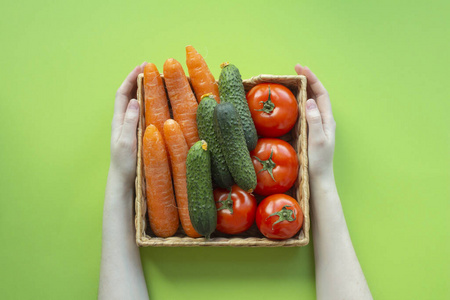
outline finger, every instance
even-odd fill
[[[125,113],[129,100],[133,97],[132,92],[136,88],[137,84],[137,78],[138,74],[142,72],[141,66],[136,66],[128,75],[117,91],[115,101],[114,114],[120,115]]]
[[[304,75],[306,78],[306,70],[299,64],[298,63],[295,67],[295,69],[298,75]],[[316,95],[313,92],[311,88],[310,84],[307,84],[306,91],[307,89],[307,95],[309,98],[316,99]]]
[[[144,70],[145,65],[146,65],[149,63],[145,61],[140,65],[141,69],[141,74]]]
[[[317,99],[315,92],[314,93],[311,87],[311,84],[310,84],[307,72],[306,67],[304,67],[299,64],[298,63],[295,67],[295,69],[298,75],[303,75],[308,78],[307,90],[307,94],[309,98]]]
[[[306,76],[308,81],[308,85],[314,97],[317,102],[317,105],[325,121],[326,122],[331,121],[333,117],[330,99],[327,91],[323,85],[317,77],[308,67],[304,67],[299,64],[298,63],[295,67],[297,74]]]
[[[314,73],[306,66],[302,66],[298,63],[295,67],[297,74],[306,76],[308,80],[308,83],[312,90],[315,94],[317,96],[327,94],[327,92],[324,86],[323,85]]]
[[[131,144],[136,138],[136,130],[139,118],[139,104],[137,100],[136,99],[132,99],[129,103],[127,108],[126,111],[122,127],[122,130],[120,136],[120,140],[124,141],[127,144]]]
[[[295,70],[298,75],[303,75],[307,76],[303,73],[303,68],[299,63],[295,65]]]
[[[321,114],[317,106],[315,101],[313,99],[309,99],[306,103],[306,116],[308,124],[309,130],[309,140],[311,140],[315,142],[319,142],[324,140],[325,139],[325,135],[323,127]]]

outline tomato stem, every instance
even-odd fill
[[[286,221],[291,222],[295,221],[296,219],[295,211],[293,210],[287,209],[287,207],[293,207],[289,205],[284,205],[281,210],[277,212],[273,213],[266,218],[266,220],[270,217],[275,215],[279,216],[279,219],[275,222],[272,225],[272,229],[273,231],[273,226],[276,224],[286,220]]]
[[[225,209],[228,209],[233,215],[233,201],[231,197],[231,195],[232,191],[230,191],[226,200],[219,201],[217,201],[223,205],[217,209],[217,211]]]
[[[267,101],[261,101],[259,102],[263,104],[263,107],[264,108],[255,110],[256,111],[262,111],[268,114],[271,114],[273,111],[275,107],[275,105],[271,100],[271,95],[270,84],[268,87],[269,91],[269,95]]]
[[[263,167],[258,173],[258,174],[263,171],[268,171],[268,172],[275,183],[276,181],[273,175],[273,170],[276,166],[275,161],[274,163],[272,159],[273,153],[273,149],[271,149],[271,153],[269,158],[268,159],[264,161],[259,158],[255,156],[253,157],[255,158],[261,163]]]

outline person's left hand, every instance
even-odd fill
[[[137,143],[136,130],[139,118],[139,104],[136,99],[132,99],[136,96],[137,78],[138,74],[142,72],[146,62],[141,65],[136,67],[126,78],[116,93],[115,99],[114,114],[112,122],[111,143],[111,160],[110,167],[123,177],[124,183],[133,184],[136,173],[136,145]]]

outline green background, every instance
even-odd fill
[[[186,4],[176,1],[21,1],[3,0],[0,5],[0,143],[0,242],[0,289],[3,299],[93,299],[97,295],[100,259],[102,206],[109,160],[109,136],[115,91],[131,69],[146,59],[161,68],[166,58],[174,57],[185,65],[185,45],[192,44],[204,56],[216,77],[221,61],[231,61],[239,67],[244,78],[259,74],[294,74],[294,64],[299,62],[310,67],[320,78],[330,93],[337,125],[335,175],[352,240],[374,297],[381,299],[449,299],[450,254],[450,193],[449,77],[449,5],[441,1],[278,1],[227,1],[217,4],[213,1],[190,1]],[[151,299],[266,299],[270,298],[315,299],[313,248],[311,244],[303,248],[287,249],[177,248],[142,249],[141,254]]]

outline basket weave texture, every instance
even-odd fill
[[[255,224],[247,231],[239,235],[228,235],[215,231],[211,239],[187,237],[181,226],[174,236],[166,238],[157,237],[151,232],[147,215],[145,175],[144,174],[142,141],[145,128],[143,74],[139,74],[137,81],[137,96],[141,109],[140,118],[137,133],[138,144],[137,153],[137,174],[135,182],[136,195],[135,202],[135,214],[136,242],[138,246],[145,247],[149,246],[160,247],[192,247],[205,246],[220,247],[224,246],[237,247],[287,247],[304,246],[309,243],[310,216],[309,203],[310,194],[309,187],[307,144],[307,127],[305,111],[306,96],[306,77],[301,75],[287,75],[283,76],[273,75],[261,75],[242,81],[246,92],[259,83],[276,83],[284,85],[292,91],[298,102],[299,116],[297,122],[291,132],[279,138],[289,142],[297,152],[300,165],[298,178],[295,184],[287,193],[298,201],[304,214],[304,222],[301,231],[289,239],[278,241],[265,238],[258,230]],[[258,202],[264,198],[257,196]]]

